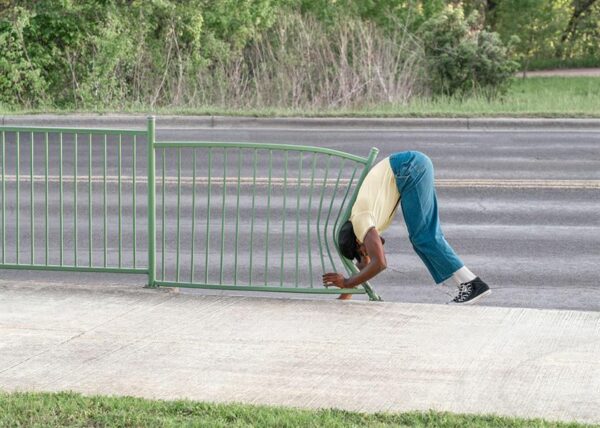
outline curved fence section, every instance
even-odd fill
[[[348,217],[356,192],[377,154],[377,149],[372,149],[369,157],[365,158],[329,149],[304,146],[267,144],[195,142],[156,142],[157,265],[156,286],[166,286],[313,293],[369,293],[371,298],[378,298],[367,284],[362,288],[344,290],[323,288],[321,277],[322,273],[332,271],[353,271],[353,264],[339,255],[336,243],[337,230]]]

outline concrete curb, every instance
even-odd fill
[[[305,118],[301,117],[279,118],[236,117],[222,116],[186,116],[162,115],[157,117],[157,129],[180,128],[285,128],[349,128],[408,129],[460,129],[464,130],[509,129],[561,129],[584,130],[600,130],[600,119],[536,118],[342,118]],[[92,114],[58,115],[54,114],[43,114],[39,115],[10,115],[1,117],[0,126],[48,126],[81,127],[108,127],[141,128],[145,126],[146,115],[136,114],[129,115],[121,114],[96,115]]]

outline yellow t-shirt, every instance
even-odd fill
[[[380,233],[387,229],[391,223],[399,204],[400,194],[397,187],[395,177],[390,164],[389,156],[375,165],[369,172],[365,178],[360,188],[355,202],[352,209],[350,219],[352,223],[354,232],[358,240],[362,243],[368,231],[373,227]]]

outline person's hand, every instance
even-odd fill
[[[346,288],[345,286],[345,282],[346,280],[344,276],[338,273],[332,272],[334,273],[327,273],[322,276],[323,282],[324,287],[335,286],[339,288]]]

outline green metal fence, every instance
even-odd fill
[[[156,142],[154,118],[149,118],[146,131],[121,130],[0,127],[1,159],[1,268],[119,272],[148,274],[148,286],[160,286],[334,294],[347,293],[368,293],[371,299],[379,299],[367,283],[361,288],[344,290],[324,288],[321,283],[322,272],[333,271],[355,272],[355,266],[339,254],[336,243],[337,230],[348,217],[359,186],[378,153],[373,148],[367,158],[324,148],[275,144],[192,142]]]
[[[147,273],[146,246],[146,233],[140,233],[140,227],[147,228],[147,220],[140,226],[140,217],[146,218],[146,207],[139,207],[139,194],[147,195],[147,182],[139,180],[140,173],[145,175],[146,171],[138,166],[140,156],[148,139],[148,131],[58,128],[0,127],[1,163],[1,252],[0,267],[6,269],[34,269],[72,271],[95,271],[129,273]]]

